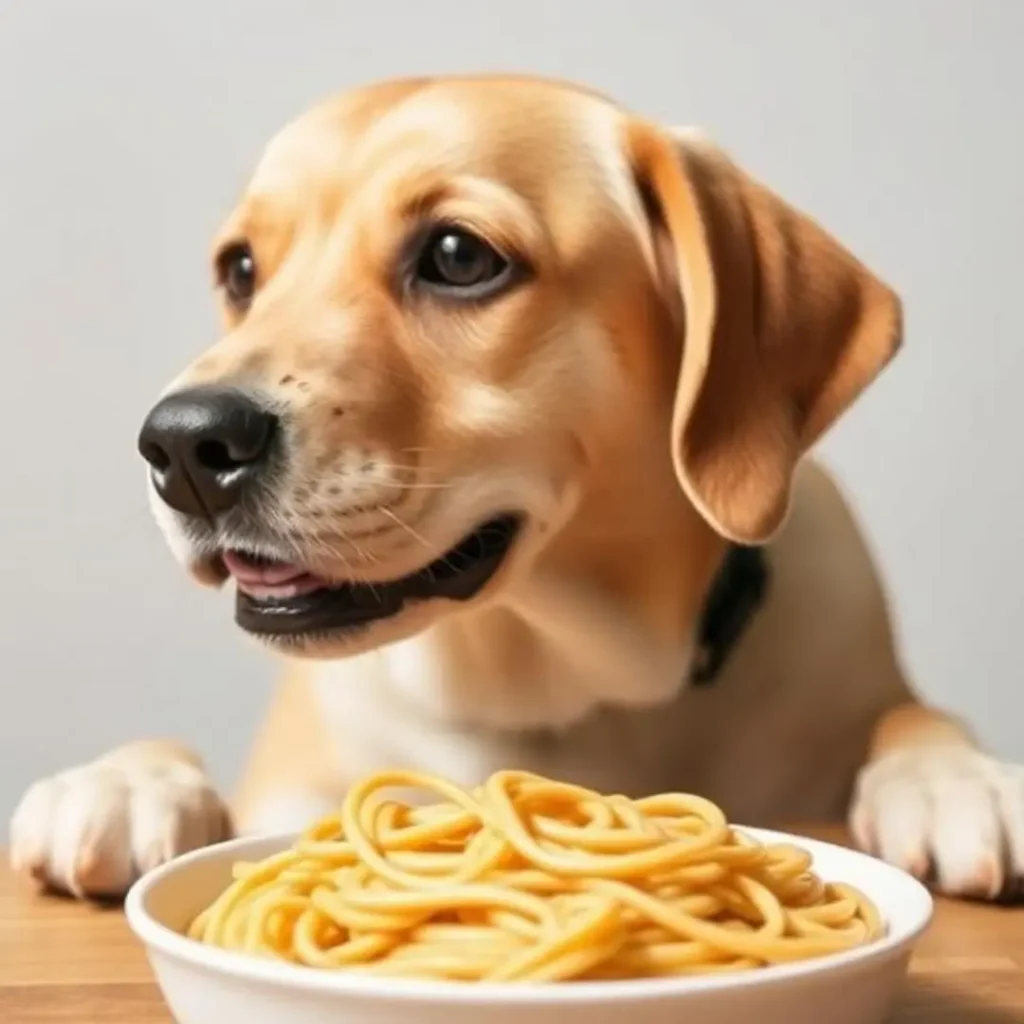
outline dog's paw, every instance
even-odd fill
[[[1024,898],[1024,767],[1003,764],[967,747],[939,746],[893,752],[864,767],[858,780],[850,822],[856,841],[865,849],[928,882],[943,894],[975,898],[1018,900]]]
[[[185,763],[102,759],[37,782],[25,792],[12,818],[10,829],[12,865],[18,870],[27,871],[46,887],[82,898],[121,897],[141,874],[179,854],[227,838],[231,829],[228,813],[201,770]]]

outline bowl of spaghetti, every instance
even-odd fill
[[[301,835],[233,840],[183,856],[139,879],[126,900],[127,921],[144,944],[164,995],[180,1024],[243,1020],[250,1024],[511,1024],[528,1015],[532,1024],[663,1024],[873,1023],[882,1021],[905,974],[915,941],[930,921],[933,901],[918,881],[885,863],[845,848],[775,832],[732,826],[715,803],[677,792],[636,799],[599,793],[521,772],[499,772],[472,791],[421,773],[396,771],[370,776],[352,787],[337,813],[313,824]]]

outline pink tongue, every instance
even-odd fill
[[[307,576],[307,572],[300,566],[287,562],[256,563],[237,553],[228,551],[223,554],[223,562],[229,573],[240,583],[273,587],[295,582],[299,579]]]

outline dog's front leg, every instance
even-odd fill
[[[28,789],[15,811],[10,830],[13,867],[31,874],[44,886],[81,897],[120,897],[140,874],[180,853],[228,838],[231,832],[230,815],[210,784],[200,759],[181,745],[167,741],[139,741],[117,749],[89,763],[39,781]]]
[[[939,891],[950,895],[997,899],[1024,899],[1024,767],[1003,764],[982,752],[961,725],[939,712],[911,701],[886,713],[875,730],[871,754],[858,780],[850,821],[856,840],[866,849],[924,879],[931,879]]]

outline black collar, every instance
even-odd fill
[[[702,611],[697,633],[697,645],[690,680],[693,686],[706,687],[714,683],[730,654],[750,622],[765,600],[770,580],[768,561],[761,548],[732,545],[728,550],[710,589]]]

